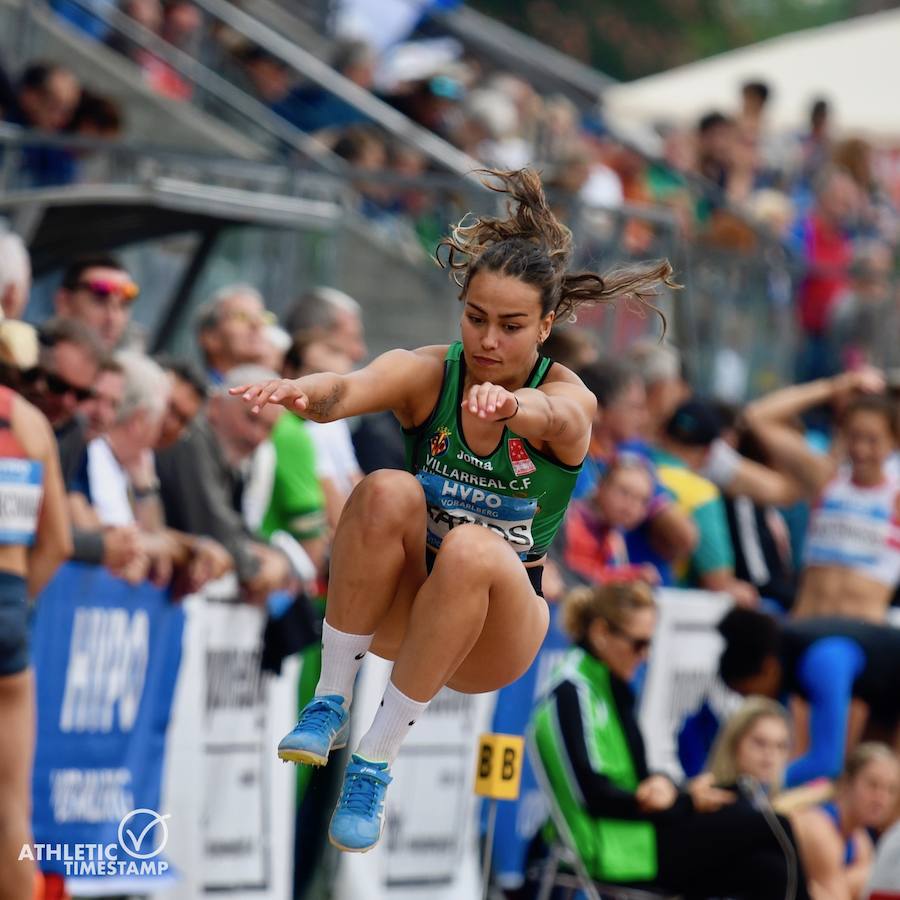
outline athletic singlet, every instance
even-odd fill
[[[28,458],[21,444],[12,431],[11,418],[14,392],[7,387],[0,387],[0,545],[31,545],[34,540],[42,497],[43,463]]]
[[[840,816],[836,804],[832,802],[823,803],[821,808],[832,820],[839,835],[844,842],[845,846],[843,863],[846,867],[852,865],[856,858],[856,846],[852,836],[845,840],[841,832]]]
[[[437,403],[428,419],[416,429],[404,429],[407,469],[417,477],[425,492],[427,508],[427,545],[436,550],[452,528],[463,523],[479,524],[502,536],[525,562],[536,560],[545,555],[561,524],[581,466],[569,466],[553,460],[534,448],[527,440],[505,427],[495,451],[480,457],[467,446],[463,433],[461,414],[465,373],[461,342],[456,342],[447,349],[442,386]],[[553,361],[540,356],[524,387],[536,388],[542,383]]]
[[[890,477],[877,486],[863,487],[854,484],[849,473],[841,472],[827,485],[811,513],[804,554],[804,563],[808,566],[839,566],[851,569],[882,584],[893,587],[900,579],[900,483]]]

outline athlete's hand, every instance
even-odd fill
[[[461,404],[462,408],[482,419],[490,421],[496,421],[511,417],[518,411],[519,403],[515,394],[500,386],[486,382],[481,384],[471,386],[467,392]]]
[[[299,380],[281,379],[267,381],[235,387],[229,389],[229,394],[235,396],[240,395],[242,400],[249,404],[254,413],[258,413],[267,404],[280,405],[291,411],[301,413],[309,407],[309,396],[299,387]]]

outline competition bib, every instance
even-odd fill
[[[0,544],[22,544],[29,545],[33,543],[42,495],[42,483],[43,465],[38,461],[14,458],[0,459]]]
[[[523,560],[533,546],[532,523],[538,508],[538,499],[505,496],[471,485],[464,484],[433,473],[419,472],[416,477],[425,491],[427,511],[427,544],[434,549],[439,548],[444,537],[455,527],[462,524],[476,524],[490,529],[506,540]]]

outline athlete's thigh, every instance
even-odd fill
[[[26,810],[30,795],[30,779],[34,748],[35,711],[34,682],[33,670],[29,668],[18,674],[0,677],[0,809],[21,806]]]
[[[468,693],[481,693],[499,689],[521,677],[533,662],[546,635],[549,623],[549,611],[546,600],[535,593],[526,570],[509,545],[487,531],[485,536],[498,544],[489,585],[489,600],[487,616],[479,639],[447,685],[453,689]]]
[[[418,592],[428,576],[425,560],[424,537],[422,549],[415,557],[407,556],[394,598],[388,611],[378,627],[370,651],[384,659],[395,660],[406,634],[413,603]]]

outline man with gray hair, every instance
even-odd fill
[[[300,332],[322,332],[339,347],[340,351],[346,354],[356,367],[367,355],[360,305],[357,301],[344,292],[330,286],[317,286],[301,297],[287,316],[286,328],[292,336]]]
[[[135,351],[121,351],[113,358],[121,372],[124,383],[122,398],[108,432],[90,441],[87,450],[87,469],[92,511],[102,527],[137,527],[141,554],[115,574],[136,583],[149,575],[160,584],[169,582],[177,548],[166,534],[152,449],[157,440],[170,394],[170,381],[166,373],[150,358]]]
[[[88,475],[93,506],[102,525],[123,525],[138,523],[151,527],[163,527],[163,522],[158,510],[158,498],[155,491],[156,478],[152,450],[158,438],[171,388],[169,378],[161,367],[150,358],[134,351],[121,351],[113,357],[124,375],[124,392],[114,421],[107,434],[96,438],[88,444]]]
[[[266,339],[266,327],[275,321],[274,315],[266,309],[262,295],[256,288],[248,284],[231,284],[220,289],[198,311],[195,322],[197,340],[202,353],[209,380],[215,385],[222,383],[225,373],[237,366],[259,363],[269,351]]]
[[[652,340],[639,340],[629,348],[628,357],[637,370],[644,383],[648,416],[649,420],[647,437],[653,439],[661,434],[666,424],[680,404],[690,396],[691,390],[683,375],[681,355],[675,347],[668,343],[660,344]]]
[[[194,535],[207,536],[221,543],[232,557],[244,598],[253,603],[263,603],[270,592],[287,586],[291,580],[291,569],[287,558],[279,551],[257,540],[245,524],[241,512],[247,465],[256,448],[267,439],[282,409],[273,406],[254,415],[240,398],[228,395],[228,388],[278,377],[276,373],[255,365],[242,365],[227,372],[208,400],[206,412],[197,416],[191,429],[173,446],[157,453],[156,466],[160,481],[160,494],[169,527]]]
[[[0,234],[0,308],[5,319],[21,319],[28,301],[31,284],[31,266],[29,254],[23,241],[17,234],[10,232]]]

